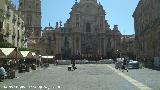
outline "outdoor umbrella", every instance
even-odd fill
[[[17,58],[18,59],[22,59],[23,57],[23,56],[19,51],[15,51],[15,50],[9,54],[8,57],[9,58],[13,59],[11,58],[16,59]]]
[[[28,56],[26,55],[28,55],[30,51],[20,51],[20,52],[24,58]]]
[[[33,60],[34,57],[30,51],[26,57],[27,58],[32,58]]]
[[[8,56],[15,48],[0,48],[0,50],[6,55],[4,56]]]

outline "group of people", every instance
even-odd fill
[[[122,70],[123,73],[125,70],[128,72],[128,63],[126,58],[123,59],[125,60],[117,60],[115,67],[117,69]]]
[[[122,73],[125,69],[128,73],[128,66],[127,59],[124,59],[122,65]]]

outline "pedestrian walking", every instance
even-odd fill
[[[56,58],[54,61],[54,65],[57,66],[58,64],[58,60]]]
[[[145,65],[144,67],[145,59],[145,58],[144,56],[141,60],[137,60],[140,62],[140,65],[139,65],[141,69],[144,69]]]
[[[76,56],[73,56],[71,62],[73,70],[77,69],[75,65],[75,62]]]
[[[116,68],[120,70],[122,68],[122,64],[123,64],[122,60],[118,60],[117,65],[118,67]]]
[[[122,66],[122,71],[123,73],[125,69],[128,73],[128,65],[126,57],[123,61]]]

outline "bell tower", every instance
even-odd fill
[[[19,7],[20,15],[21,13],[24,18],[24,23],[27,33],[27,35],[30,39],[30,37],[35,38],[36,38],[40,37],[41,27],[41,1],[39,0],[19,0]]]
[[[28,48],[32,48],[36,49],[40,48],[38,46],[39,39],[40,41],[41,33],[41,0],[19,0],[19,11],[22,16],[23,16],[24,20],[24,26],[26,31],[25,34],[27,45]]]

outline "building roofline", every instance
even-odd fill
[[[136,13],[139,9],[141,6],[143,2],[144,1],[140,0],[137,5],[133,13],[132,17],[134,17]]]

